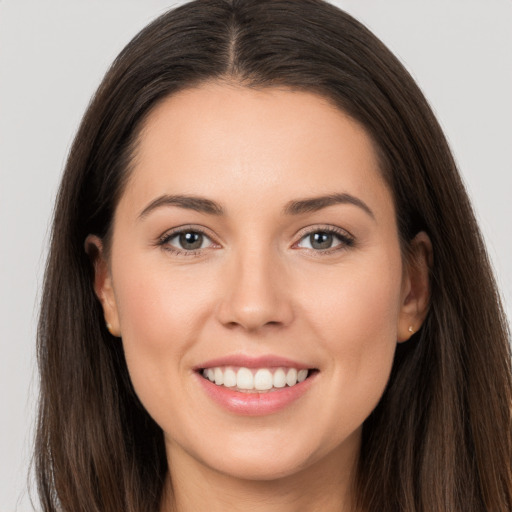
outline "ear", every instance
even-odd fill
[[[403,274],[401,304],[398,321],[398,342],[403,342],[408,340],[413,334],[419,330],[428,312],[430,299],[430,273],[433,263],[433,253],[431,240],[427,234],[422,231],[416,235],[410,243],[409,251]]]
[[[94,268],[94,289],[97,296],[101,303],[103,309],[106,326],[110,333],[114,336],[121,337],[121,332],[119,322],[119,318],[110,269],[108,263],[101,238],[95,235],[88,235],[85,241],[85,250],[90,258]]]

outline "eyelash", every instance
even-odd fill
[[[194,233],[199,234],[211,240],[212,237],[207,234],[205,230],[199,228],[194,226],[182,226],[164,234],[157,240],[157,245],[163,247],[161,248],[177,256],[187,256],[187,257],[200,255],[204,249],[187,250],[174,247],[169,244],[170,240],[182,234],[189,233]]]
[[[355,246],[355,241],[354,237],[344,230],[331,226],[314,226],[316,227],[303,232],[298,241],[292,247],[297,247],[299,243],[308,237],[316,233],[322,233],[335,236],[341,243],[333,247],[322,250],[306,249],[313,252],[317,256],[322,256],[331,254]],[[199,234],[211,240],[213,238],[207,234],[205,230],[194,226],[184,226],[163,234],[157,241],[156,245],[169,252],[177,256],[182,256],[191,257],[200,255],[204,249],[187,250],[177,248],[169,244],[170,240],[182,234],[189,233],[194,233]]]
[[[306,231],[302,232],[298,242],[294,243],[294,248],[305,239],[310,236],[316,233],[321,233],[335,236],[340,242],[338,245],[323,250],[307,249],[316,256],[321,257],[326,256],[355,246],[355,238],[343,229],[332,226],[316,226],[313,228],[306,228]]]

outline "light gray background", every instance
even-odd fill
[[[52,207],[59,179],[74,132],[92,94],[111,61],[133,35],[153,18],[179,2],[155,0],[0,0],[0,412],[0,512],[31,511],[26,490],[26,476],[32,445],[32,435],[37,386],[34,347],[38,294],[42,279]],[[475,206],[506,303],[508,316],[512,319],[512,208],[510,200],[512,189],[512,0],[340,0],[335,3],[366,23],[402,60],[425,92],[446,132]]]

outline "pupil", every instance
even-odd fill
[[[318,232],[311,235],[310,234],[310,238],[311,246],[316,249],[327,249],[331,247],[333,239],[333,235],[329,233],[322,232]]]
[[[190,232],[180,234],[179,239],[180,245],[185,249],[192,250],[200,248],[202,244],[203,240],[203,235],[200,233]]]

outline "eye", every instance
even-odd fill
[[[203,248],[204,243],[207,237],[201,233],[189,231],[181,233],[171,238],[168,243],[172,245],[177,244],[181,248],[187,250],[195,250]]]
[[[335,250],[354,245],[354,239],[346,233],[341,230],[334,229],[333,227],[328,229],[318,229],[314,231],[311,231],[301,238],[297,245],[299,247],[309,249],[316,251],[329,251],[331,249]]]
[[[192,255],[196,254],[202,250],[211,247],[215,245],[211,239],[202,231],[195,229],[180,229],[166,234],[157,242],[167,250],[179,254],[183,254]]]

